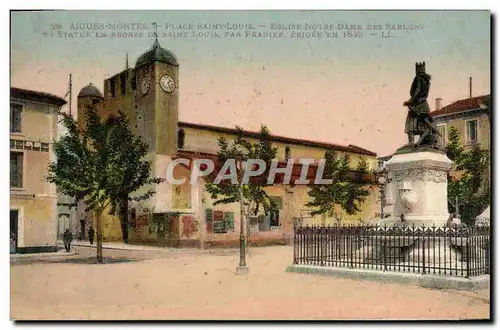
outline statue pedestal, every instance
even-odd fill
[[[389,225],[400,222],[400,215],[403,214],[408,225],[423,226],[441,226],[445,225],[449,217],[447,191],[447,174],[451,168],[453,163],[443,152],[437,151],[419,151],[407,153],[396,153],[386,164],[389,175],[392,181],[391,184],[392,193],[395,198],[393,218],[386,219],[385,225]]]

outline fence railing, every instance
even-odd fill
[[[442,275],[468,278],[475,275],[489,274],[490,268],[490,227],[417,227],[413,226],[399,227],[359,226],[301,226],[294,229],[294,264],[360,269],[367,269],[397,272]]]

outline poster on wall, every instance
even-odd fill
[[[207,233],[213,233],[213,210],[209,208],[208,208],[206,209],[205,210],[206,228]]]
[[[182,237],[185,238],[191,238],[195,236],[198,231],[198,223],[192,215],[182,215],[181,217],[182,233]]]
[[[222,221],[214,221],[214,225],[213,230],[214,233],[222,234],[223,233],[227,233],[226,226],[225,228],[225,223]]]
[[[250,216],[249,219],[249,230],[251,235],[253,235],[258,234],[259,230],[259,226],[258,217],[256,216]]]
[[[226,233],[227,231],[226,226],[224,220],[224,212],[220,210],[215,210],[213,213],[213,217],[214,233]]]
[[[233,231],[235,230],[234,225],[234,212],[224,212],[224,221],[227,231]]]

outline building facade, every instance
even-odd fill
[[[443,136],[440,138],[439,142],[443,147],[447,145],[448,141],[448,135],[451,127],[455,127],[459,133],[460,141],[463,146],[465,151],[471,150],[475,145],[479,145],[483,149],[491,151],[491,95],[481,95],[483,96],[472,97],[456,101],[444,107],[440,107],[440,99],[436,99],[436,109],[431,114]],[[479,223],[489,222],[490,212],[488,206],[483,213],[478,217]],[[487,176],[491,182],[491,166],[489,166]]]
[[[128,68],[104,81],[104,94],[91,84],[83,88],[78,95],[78,118],[80,127],[84,128],[84,108],[94,106],[104,118],[115,115],[120,111],[127,112],[134,134],[140,135],[149,146],[148,158],[152,163],[152,176],[164,178],[169,164],[175,159],[182,158],[193,160],[200,158],[217,159],[217,140],[221,135],[229,140],[236,138],[236,129],[226,128],[178,121],[179,107],[179,64],[174,54],[160,46],[157,39],[151,49],[139,57],[134,68]],[[179,186],[166,183],[155,185],[156,194],[150,200],[136,204],[131,204],[130,211],[131,218],[130,239],[143,242],[155,241],[160,237],[166,237],[166,244],[177,246],[198,246],[202,244],[230,244],[238,242],[240,221],[239,204],[216,205],[206,192],[204,180],[199,178],[197,183],[190,184],[189,180]],[[308,198],[306,186],[276,184],[266,190],[278,206],[271,214],[252,217],[249,222],[250,240],[274,240],[285,241],[292,236],[294,224],[300,222],[306,224],[352,223],[371,216],[376,210],[376,188],[364,204],[362,212],[353,216],[344,215],[340,209],[334,217],[310,216],[310,211],[305,206]],[[326,150],[333,149],[340,155],[349,153],[353,170],[361,157],[366,158],[373,170],[376,166],[376,153],[352,145],[344,146],[277,136],[272,136],[273,144],[279,148],[278,158],[286,164],[286,160],[306,158],[317,160],[323,158]],[[103,231],[106,240],[121,239],[121,230],[118,217],[106,213]],[[190,177],[191,166],[175,166],[174,177]],[[243,131],[244,136],[250,140],[258,139],[257,132]],[[301,168],[294,166],[294,175],[298,178]],[[312,165],[310,175],[314,177],[316,165]],[[151,187],[144,187],[139,193],[146,191]]]
[[[57,96],[40,92],[16,88],[11,88],[10,105],[10,220],[11,252],[29,253],[33,252],[56,251],[57,229],[58,220],[56,187],[46,181],[48,166],[55,159],[52,144],[57,137],[57,112],[67,101]]]
[[[436,126],[442,135],[439,139],[439,146],[444,149],[448,142],[448,135],[451,127],[457,128],[460,136],[460,140],[466,151],[471,149],[474,145],[478,144],[485,149],[490,150],[491,141],[490,122],[490,108],[491,100],[490,95],[482,95],[484,96],[473,97],[456,101],[444,107],[441,106],[441,98],[436,99],[436,103],[435,110],[430,114],[436,122]],[[385,198],[384,214],[388,215],[393,213],[394,205],[394,196],[392,196],[391,179],[390,175]],[[378,169],[384,169],[386,162],[392,158],[392,155],[381,157],[377,157]]]
[[[439,98],[436,103],[436,109],[431,114],[438,128],[443,135],[440,139],[440,145],[447,146],[449,130],[453,126],[460,132],[460,140],[466,151],[471,149],[473,145],[478,144],[484,149],[490,150],[491,143],[490,120],[489,118],[491,99],[490,95],[484,95],[473,97],[456,101],[444,107],[440,106]]]

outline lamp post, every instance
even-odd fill
[[[380,214],[381,222],[384,218],[384,212],[386,193],[386,189],[388,184],[391,181],[388,176],[388,172],[386,168],[382,168],[374,172],[377,177],[377,181],[380,189],[381,211]]]
[[[240,246],[240,259],[238,267],[237,265],[236,274],[241,275],[248,274],[249,270],[246,261],[246,252],[245,250],[247,245],[245,231],[247,227],[247,220],[244,213],[243,209],[240,205],[240,236],[239,240]],[[239,191],[239,197],[240,203],[243,203],[243,197],[242,184],[240,184]]]

